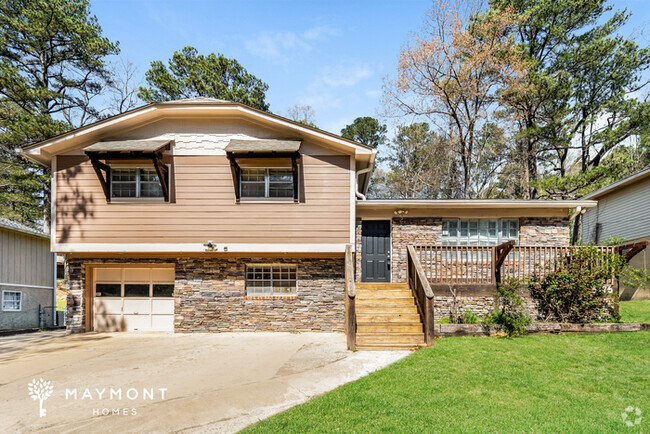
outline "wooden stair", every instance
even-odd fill
[[[356,319],[357,323],[356,344],[358,350],[412,350],[417,349],[425,345],[423,328],[417,306],[411,290],[406,283],[355,283],[356,291]]]

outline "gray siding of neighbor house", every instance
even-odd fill
[[[0,330],[7,329],[39,328],[39,304],[43,307],[51,307],[53,303],[52,297],[53,271],[53,256],[50,250],[50,242],[48,238],[34,236],[25,233],[4,228],[0,228],[0,298],[2,291],[17,291],[22,292],[22,307],[20,311],[3,311],[0,304]],[[49,319],[47,325],[51,325],[51,313],[45,317]]]
[[[588,209],[584,216],[582,228],[582,236],[583,244],[592,243],[600,243],[613,236],[619,236],[628,241],[635,241],[650,240],[650,177],[597,198],[598,202],[597,207]],[[650,283],[643,288],[630,288],[622,285],[620,289],[620,300],[631,300],[650,299]],[[650,252],[646,249],[634,257],[630,262],[631,267],[644,268],[650,272]],[[601,225],[597,235],[596,233],[597,223]]]
[[[612,192],[596,199],[599,203],[596,207],[588,209],[585,213],[582,228],[582,239],[584,244],[591,243],[598,243],[606,240],[612,236],[619,236],[630,241],[641,240],[650,236],[650,177]],[[599,233],[596,239],[596,224],[600,224]]]

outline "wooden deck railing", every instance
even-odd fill
[[[535,276],[542,279],[548,274],[557,270],[559,262],[558,259],[571,257],[578,247],[576,246],[514,246],[504,262],[501,271],[504,278],[511,278],[523,279]],[[615,247],[611,246],[602,246],[597,249],[606,253],[615,253]]]
[[[407,273],[409,286],[414,293],[417,303],[424,330],[424,334],[425,342],[427,346],[433,345],[434,339],[434,318],[433,299],[434,295],[428,280],[418,256],[413,246],[407,246]]]
[[[412,246],[429,282],[433,283],[468,284],[485,284],[495,283],[494,264],[494,247],[488,246],[454,246],[432,245],[417,245]]]
[[[542,278],[551,272],[556,271],[559,259],[570,257],[577,247],[573,246],[515,246],[507,242],[499,246],[463,246],[417,245],[413,246],[414,253],[417,257],[429,282],[433,284],[495,284],[503,279],[512,277],[523,279],[535,276]],[[597,247],[601,251],[613,253],[618,251],[616,247]]]
[[[347,339],[347,346],[349,350],[356,350],[356,332],[357,328],[356,317],[356,305],[355,300],[356,296],[355,283],[355,257],[352,251],[351,245],[347,245],[345,252],[345,292],[344,296],[345,302],[345,331]]]

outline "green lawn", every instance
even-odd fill
[[[650,432],[650,332],[581,335],[532,335],[514,339],[498,338],[440,338],[434,347],[423,349],[384,369],[248,428],[246,432],[379,432]],[[621,414],[627,406],[639,407],[645,415],[641,425],[629,428],[623,424]]]
[[[638,301],[624,301],[620,302],[620,306],[621,322],[634,323],[638,322],[643,323],[650,323],[650,300],[640,300]]]

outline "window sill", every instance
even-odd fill
[[[162,198],[111,198],[109,204],[162,204],[169,203]]]
[[[296,203],[300,203],[291,198],[280,198],[276,199],[270,198],[241,198],[239,203],[253,203],[257,204],[261,203],[274,204],[282,203],[285,204]]]
[[[276,295],[272,296],[264,295],[266,296],[247,295],[246,297],[245,295],[245,300],[297,300],[297,295]]]

